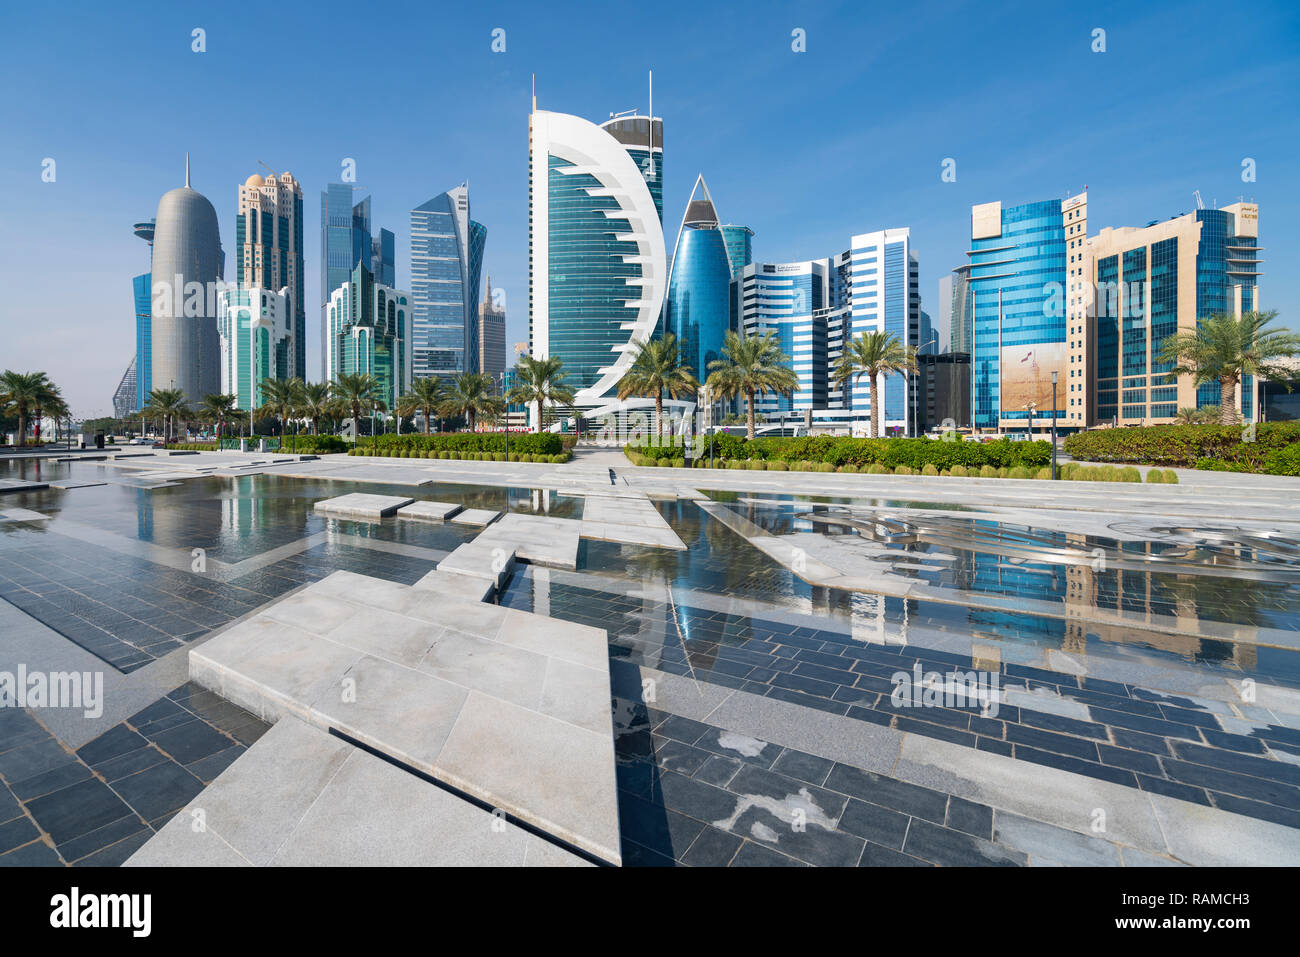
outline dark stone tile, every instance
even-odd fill
[[[1103,740],[1108,740],[1108,734],[1103,726],[1090,722],[1044,712],[1035,711],[1022,707],[1021,712],[1021,723],[1031,727],[1074,736]]]
[[[1203,710],[1178,707],[1166,704],[1161,704],[1160,709],[1165,719],[1173,722],[1218,730],[1220,726],[1216,718],[1211,714]]]
[[[26,867],[49,866],[63,866],[64,862],[59,857],[57,853],[42,841],[36,841],[11,851],[0,856],[0,867]]]
[[[187,770],[206,783],[210,783],[235,761],[246,752],[246,748],[241,745],[233,745],[224,750],[186,765]]]
[[[895,720],[895,725],[898,730],[943,740],[969,747],[975,747],[977,737],[973,734],[943,725],[933,724],[927,721],[917,720],[899,715]],[[932,714],[933,710],[925,710],[917,713],[924,715]]]
[[[960,832],[921,820],[913,820],[903,849],[905,853],[942,866],[1025,866],[1028,861],[1027,855]]]
[[[1048,751],[1095,763],[1099,761],[1097,746],[1094,741],[1037,729],[1015,724],[1007,724],[1006,729],[1007,740],[1018,745],[1026,745],[1034,749]]]
[[[1163,776],[1163,770],[1155,756],[1144,752],[1115,747],[1104,743],[1097,746],[1103,763],[1145,774],[1157,776]]]
[[[663,772],[658,780],[666,807],[707,823],[729,818],[734,811],[738,800],[733,793],[674,772]]]
[[[772,770],[796,779],[816,785],[822,785],[834,764],[832,761],[799,751],[786,748],[772,766]]]
[[[11,784],[13,795],[23,801],[47,794],[91,777],[91,773],[85,765],[79,762],[74,761],[60,765],[54,769]]]
[[[649,849],[632,841],[625,839],[621,843],[621,859],[624,867],[671,867],[676,866],[675,860],[660,853]]]
[[[1171,744],[1176,756],[1186,761],[1285,783],[1300,788],[1300,766],[1272,759],[1241,754],[1216,748],[1176,741]]]
[[[966,800],[952,795],[949,799],[947,822],[947,827],[988,840],[992,840],[993,822],[993,811],[991,807]]]
[[[1126,769],[1118,768],[1051,752],[1042,751],[1020,744],[1016,744],[1014,755],[1016,759],[1069,771],[1075,773],[1132,787],[1136,786],[1133,772]]]
[[[711,826],[706,826],[695,840],[681,859],[682,864],[698,867],[723,867],[728,866],[743,842],[741,837]]]
[[[860,867],[896,867],[900,866],[927,867],[934,866],[929,863],[868,841],[865,846],[863,855],[859,862]]]
[[[1125,712],[1094,707],[1089,710],[1093,719],[1116,728],[1125,728],[1162,737],[1183,738],[1194,741],[1200,740],[1196,727],[1190,725],[1166,721],[1162,719],[1149,718]]]
[[[731,867],[796,867],[809,866],[803,862],[751,841],[745,841],[732,860]]]
[[[696,746],[724,756],[739,760],[744,763],[766,768],[771,766],[782,750],[779,746],[715,728],[714,727],[697,740]]]
[[[1227,794],[1213,793],[1211,797],[1215,806],[1227,811],[1283,825],[1288,827],[1300,829],[1300,812],[1294,809],[1279,807],[1275,805],[1251,800]]]
[[[0,855],[38,838],[40,832],[26,816],[15,818],[8,822],[0,825]]]
[[[931,821],[940,822],[945,821],[948,796],[940,792],[846,765],[837,763],[829,774],[824,786],[864,801]]]
[[[132,811],[109,786],[98,780],[92,778],[35,799],[27,803],[28,811],[57,844],[62,844],[127,816]]]
[[[144,746],[148,743],[144,737],[125,724],[118,724],[80,748],[77,752],[78,757],[92,767]]]
[[[1116,728],[1112,728],[1112,735],[1116,744],[1122,747],[1142,751],[1159,756],[1170,756],[1170,751],[1167,741],[1162,737],[1138,731]]]
[[[1168,776],[1177,781],[1216,792],[1221,792],[1293,809],[1300,809],[1300,791],[1293,786],[1267,779],[1172,759],[1164,759],[1162,763]]]
[[[694,774],[694,778],[716,786],[725,787],[743,765],[741,761],[713,754]]]
[[[811,827],[813,819],[820,817],[832,821],[838,818],[847,800],[845,795],[820,788],[775,772],[746,764],[728,784],[728,790],[743,797],[755,797],[766,798],[787,810],[804,809],[806,804],[811,803],[814,807],[805,811]]]
[[[165,730],[151,737],[156,746],[183,765],[226,749],[232,746],[232,740],[201,720],[196,720]]]
[[[1138,786],[1143,790],[1210,807],[1211,803],[1205,789],[1168,780],[1162,777],[1154,777],[1138,773],[1136,777]]]
[[[840,829],[896,851],[902,848],[910,820],[908,815],[856,799],[850,799],[841,817],[839,825]]]
[[[1071,688],[1079,687],[1078,679],[1072,675],[1016,664],[1007,664],[1004,668],[1005,674],[1010,677],[1032,678],[1049,685]]]
[[[653,735],[655,763],[662,769],[677,771],[689,775],[694,774],[704,763],[711,756],[709,752],[669,738],[662,738]]]
[[[172,813],[181,808],[203,789],[204,783],[178,764],[165,762],[115,782],[113,787],[145,821],[153,821],[162,815]]]
[[[977,740],[976,749],[1008,756],[1013,756],[1014,747],[1010,742],[988,738],[980,735]]]
[[[60,854],[69,862],[75,862],[137,833],[146,832],[150,835],[153,833],[141,820],[137,814],[127,814],[121,818],[95,830],[59,845]]]
[[[154,833],[151,829],[146,828],[125,839],[107,847],[76,862],[76,866],[89,867],[115,867],[120,866],[124,863],[152,837]]]
[[[705,826],[701,822],[661,806],[624,793],[619,798],[620,833],[625,838],[674,860],[679,860]]]
[[[1202,736],[1210,746],[1245,753],[1249,753],[1262,755],[1266,753],[1264,742],[1259,738],[1245,736],[1201,727]]]
[[[26,745],[0,754],[0,774],[10,781],[23,780],[77,760],[53,737],[48,737]]]
[[[96,766],[94,770],[110,783],[170,759],[150,744],[105,761]]]
[[[751,805],[742,812],[735,822],[733,832],[744,835],[752,841],[815,866],[843,867],[856,865],[861,856],[864,841],[847,832],[821,826],[810,813],[807,820],[793,821],[773,812],[768,806]]]
[[[871,708],[858,706],[850,706],[846,716],[859,720],[865,721],[885,727],[891,726],[893,719],[892,713]]]

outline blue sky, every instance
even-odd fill
[[[1085,4],[896,3],[870,7],[859,2],[366,4],[283,0],[274,4],[124,3],[11,6],[0,42],[0,179],[7,246],[1,259],[0,368],[43,369],[62,385],[76,416],[104,414],[135,346],[130,279],[147,268],[147,249],[129,227],[154,215],[160,194],[183,183],[184,153],[192,154],[193,186],[215,203],[229,260],[237,185],[266,162],[304,183],[309,369],[318,367],[319,192],[352,156],[377,222],[398,234],[398,285],[409,283],[408,218],[411,207],[468,178],[473,215],[489,228],[485,267],[507,294],[509,343],[527,339],[527,121],[530,77],[536,73],[539,106],[601,121],[613,111],[647,107],[646,71],[655,70],[654,109],[665,121],[665,226],[671,241],[695,177],[702,170],[724,220],[752,226],[756,260],[783,261],[836,254],[856,232],[909,225],[920,256],[923,308],[935,315],[938,278],[967,259],[970,204],[998,200],[1010,204],[1070,195],[1089,186],[1089,228],[1144,224],[1194,209],[1193,189],[1218,204],[1253,198],[1261,204],[1262,302],[1300,329],[1299,198],[1300,7],[1293,3]],[[206,29],[207,52],[190,51],[194,27]],[[506,30],[506,53],[491,52],[492,29]],[[1091,52],[1093,29],[1106,30],[1106,53]],[[956,183],[939,178],[944,158],[956,160]],[[1256,160],[1256,183],[1240,179],[1245,157]],[[806,30],[807,51],[791,51],[793,29]],[[44,158],[56,160],[56,182],[41,182]]]

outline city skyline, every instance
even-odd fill
[[[484,267],[505,294],[508,342],[527,338],[527,123],[530,77],[536,73],[538,106],[599,122],[620,109],[646,109],[645,70],[655,69],[655,114],[665,118],[664,220],[676,224],[701,170],[727,219],[753,228],[755,261],[790,262],[823,256],[848,234],[906,224],[920,254],[921,309],[938,316],[938,279],[966,261],[970,206],[995,201],[1011,206],[1092,190],[1091,228],[1139,226],[1195,210],[1195,188],[1210,206],[1252,199],[1268,210],[1267,259],[1259,300],[1295,329],[1300,279],[1281,266],[1300,248],[1300,240],[1282,228],[1298,211],[1282,173],[1297,141],[1295,129],[1272,119],[1293,114],[1298,71],[1286,56],[1300,30],[1295,13],[1277,4],[1252,11],[1251,25],[1206,4],[1201,17],[1184,17],[1168,6],[1133,13],[1105,6],[1068,20],[1030,9],[990,14],[974,5],[950,4],[928,18],[868,16],[846,5],[758,8],[746,17],[668,6],[653,28],[629,38],[622,59],[595,76],[573,66],[571,52],[620,27],[620,18],[555,26],[525,8],[507,7],[445,18],[454,60],[468,67],[448,90],[448,105],[401,106],[392,122],[416,133],[403,138],[341,136],[322,119],[363,101],[361,91],[335,103],[312,86],[322,68],[293,53],[300,80],[254,137],[220,138],[220,123],[201,118],[164,147],[143,147],[115,105],[161,68],[183,80],[157,93],[169,116],[223,117],[251,60],[230,17],[163,12],[128,30],[127,19],[87,10],[87,35],[50,36],[50,26],[31,10],[14,15],[14,55],[3,70],[34,70],[37,58],[75,57],[106,64],[99,45],[116,50],[112,74],[91,90],[52,72],[38,112],[30,103],[2,107],[13,138],[2,159],[10,210],[32,228],[2,268],[19,291],[14,314],[39,308],[50,323],[9,323],[8,365],[44,369],[65,382],[76,415],[106,415],[134,342],[134,319],[124,280],[142,272],[139,243],[122,229],[175,183],[184,150],[192,153],[194,187],[215,205],[223,247],[232,251],[235,191],[259,160],[293,172],[306,194],[324,191],[353,159],[358,195],[374,198],[373,222],[393,226],[398,250],[396,288],[411,288],[406,212],[450,183],[472,179],[476,217],[494,236]],[[883,82],[898,108],[855,123],[833,105]],[[1031,42],[1021,65],[992,77],[979,68],[981,45]],[[1186,68],[1249,38],[1252,57],[1225,76]],[[304,230],[305,289],[319,288],[319,224],[309,212]],[[325,35],[328,10],[292,5],[306,50]],[[785,116],[779,134],[758,131],[743,104],[756,93]],[[906,61],[920,43],[946,68],[895,79],[890,68]],[[372,82],[397,87],[408,40],[397,40],[391,67],[380,67]],[[711,58],[743,57],[747,68],[733,76],[698,69],[706,50]],[[1070,114],[1086,104],[1085,135],[1106,149],[1080,149]],[[321,362],[308,294],[307,370]],[[68,254],[85,267],[81,283],[59,281]],[[1089,88],[1086,102],[1068,96],[1070,70]],[[492,53],[492,29],[505,29],[505,53]],[[824,109],[793,109],[810,95],[826,100]],[[806,31],[806,53],[791,49],[794,29]],[[191,50],[194,28],[205,29],[206,51]],[[46,158],[57,164],[54,182],[40,181]],[[1092,52],[1098,28],[1105,30],[1105,52]],[[944,161],[954,160],[955,182],[943,181]],[[411,12],[412,38],[428,14]],[[1208,143],[1200,132],[1208,121],[1220,134]],[[1257,181],[1241,180],[1248,159]],[[91,334],[97,349],[76,349]]]

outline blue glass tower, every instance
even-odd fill
[[[413,370],[416,378],[479,371],[478,324],[479,293],[486,228],[471,218],[467,184],[463,184],[432,198],[411,211],[411,245],[413,338]]]
[[[733,277],[741,277],[744,271],[744,267],[752,263],[752,244],[753,230],[746,226],[731,224],[725,224],[718,227],[724,239],[731,271]]]
[[[1061,298],[1067,279],[1067,242],[1062,200],[1057,199],[1004,208],[998,202],[973,207],[968,291],[971,307],[973,423],[976,428],[996,429],[1027,421],[1031,401],[1037,416],[1050,415],[1050,371],[1063,371],[1067,322]]]
[[[700,174],[691,195],[677,239],[671,266],[671,275],[665,309],[665,329],[677,338],[683,361],[702,383],[707,376],[709,363],[720,358],[722,345],[729,327],[729,290],[731,271],[724,236],[718,227],[718,217],[704,180]]]
[[[331,293],[349,281],[357,264],[364,264],[378,282],[389,287],[395,287],[395,237],[391,231],[385,229],[372,236],[371,225],[370,196],[354,204],[352,184],[329,184],[321,195],[321,372],[323,381],[328,381],[329,376],[326,359],[327,311]]]

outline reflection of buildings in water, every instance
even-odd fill
[[[532,607],[533,613],[550,618],[550,594],[551,578],[550,569],[537,565],[532,565],[531,587],[532,595]]]
[[[1177,575],[1160,588],[1148,572],[1119,569],[1108,571],[1101,556],[1093,565],[1066,565],[1065,628],[1062,650],[1084,656],[1088,634],[1110,644],[1140,644],[1187,657],[1210,657],[1229,661],[1247,670],[1256,668],[1257,648],[1252,642],[1210,640],[1215,649],[1208,648],[1204,639],[1188,632],[1200,630],[1195,597],[1196,588],[1206,580],[1197,575]],[[1151,542],[1132,542],[1122,545],[1126,560],[1153,555]],[[1096,620],[1098,613],[1108,609],[1128,619],[1122,623],[1103,623]],[[1235,637],[1253,639],[1258,631],[1253,625],[1236,625]],[[1069,544],[1088,549],[1085,535],[1066,535]],[[1168,632],[1166,623],[1172,612],[1179,633]],[[1102,576],[1111,580],[1109,588],[1101,588]],[[1229,649],[1227,656],[1216,653],[1221,646]],[[1241,547],[1232,550],[1240,559]]]
[[[901,599],[892,599],[884,595],[864,593],[853,593],[849,596],[851,612],[851,634],[854,641],[866,644],[878,644],[907,645],[909,610],[907,602]],[[895,623],[889,622],[891,601],[897,601],[900,612]]]
[[[539,489],[532,489],[530,493],[530,500],[532,509],[535,513],[550,514],[552,499],[552,493],[550,489]]]

